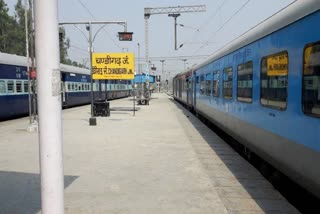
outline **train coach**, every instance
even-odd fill
[[[273,166],[319,198],[320,198],[320,168],[318,164],[320,160],[320,30],[318,26],[320,22],[320,0],[298,0],[242,35],[212,55],[200,64],[185,72],[174,77],[174,98],[209,120],[236,139],[250,151],[258,155]]]
[[[0,113],[0,120],[4,120],[21,116],[27,115],[29,110],[28,99],[28,77],[26,65],[27,61],[26,57],[2,53],[0,53],[0,106],[1,104]],[[91,83],[90,70],[61,64],[60,68],[61,70],[61,90],[62,104],[64,108],[82,105],[90,103],[91,99]],[[119,80],[101,80],[93,82],[94,100],[115,99],[130,96],[132,88],[131,81]]]

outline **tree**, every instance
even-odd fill
[[[71,61],[70,63],[68,63],[68,53],[67,51],[70,46],[70,39],[66,37],[66,33],[64,28],[62,27],[60,27],[59,30],[59,37],[60,53],[60,62],[65,64],[69,64],[71,65]]]
[[[9,9],[3,0],[0,0],[0,51],[3,52],[10,53],[14,53],[14,51],[12,51],[12,46],[11,46],[14,40],[14,39],[12,36],[14,30],[16,26],[15,23],[14,19],[10,16],[8,14]]]
[[[16,54],[25,56],[26,55],[25,44],[26,39],[25,30],[25,9],[23,5],[21,0],[18,0],[16,5],[15,6],[15,20],[17,28],[16,29],[14,33],[15,41],[16,39],[15,46],[15,50],[14,50]],[[28,32],[30,33],[31,32],[30,21],[28,24]],[[31,17],[29,11],[28,17]],[[27,19],[30,20],[30,19],[31,18]]]
[[[26,56],[26,49],[25,20],[25,8],[21,0],[17,0],[15,7],[15,12],[13,17],[8,14],[9,10],[4,0],[0,0],[0,51],[11,54],[15,54],[19,55]],[[65,64],[72,65],[80,67],[85,67],[79,63],[73,61],[68,58],[68,50],[70,46],[70,39],[66,37],[66,33],[64,28],[60,26],[59,31],[59,36],[60,58],[60,62]],[[28,12],[28,17],[29,47],[30,57],[32,57],[32,53],[34,53],[34,47],[31,45],[35,43],[31,41],[34,34],[32,27],[32,15],[31,11],[32,9],[31,6]],[[29,6],[33,1],[29,0]]]

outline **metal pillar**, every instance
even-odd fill
[[[145,16],[145,53],[146,69],[146,74],[148,77],[149,73],[149,39],[148,30],[149,32],[148,26],[148,22],[149,16]]]
[[[182,59],[182,60],[184,63],[184,71],[186,71],[186,63],[187,59]]]
[[[30,126],[32,122],[31,111],[31,94],[30,85],[31,87],[30,80],[30,75],[29,52],[29,42],[28,37],[29,39],[28,26],[29,28],[28,21],[28,5],[27,0],[24,1],[25,5],[24,7],[25,11],[25,26],[26,44],[26,49],[27,65],[28,83],[28,96],[29,114],[29,126]]]
[[[93,86],[92,69],[92,37],[92,25],[90,21],[87,27],[86,27],[89,32],[89,39],[88,37],[89,45],[90,57],[90,61],[89,66],[90,64],[90,69],[91,83],[90,81],[91,89],[91,117],[89,119],[89,125],[96,125],[96,119],[93,114],[93,109],[94,97]]]
[[[175,18],[174,19],[174,32],[175,44],[175,48],[173,49],[178,50],[177,45],[177,17],[181,16],[179,15],[181,14],[170,14],[167,16]]]
[[[38,89],[39,129],[40,157],[41,189],[41,210],[43,214],[64,214],[64,198],[63,194],[64,188],[63,165],[62,150],[62,125],[61,90],[61,84],[59,50],[58,14],[58,4],[57,0],[35,0],[35,25],[36,47]]]
[[[147,93],[149,93],[149,66],[150,68],[149,63],[149,40],[148,29],[149,31],[148,26],[148,20],[150,16],[146,16],[145,14],[145,52],[146,68],[146,75]],[[142,88],[142,94],[146,93],[144,91],[144,87],[142,83],[141,82]]]
[[[163,84],[161,83],[165,82],[162,80],[166,79],[164,77],[164,64],[165,60],[160,60],[160,61],[162,64],[162,68],[161,81],[160,82],[163,89]]]
[[[140,43],[136,44],[138,45],[138,60],[139,58],[138,63],[138,74],[141,74],[141,69],[140,56]]]
[[[177,42],[176,27],[177,25],[176,18],[181,15],[179,14],[181,13],[200,12],[205,12],[206,10],[206,6],[204,5],[197,5],[193,6],[186,6],[166,7],[148,8],[144,8],[145,26],[146,45],[146,54],[147,52],[148,50],[148,21],[147,21],[150,17],[151,15],[160,14],[167,14],[170,16],[175,18],[175,26],[174,24],[175,30],[175,50],[177,50]],[[147,58],[147,54],[146,55],[146,59]]]

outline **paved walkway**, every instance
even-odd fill
[[[165,94],[154,94],[149,106],[139,106],[135,117],[133,117],[131,98],[111,101],[111,116],[107,118],[97,118],[97,127],[90,127],[87,122],[90,115],[90,105],[63,111],[64,139],[65,204],[65,213],[79,214],[83,213],[140,214],[172,214],[189,213],[195,214],[278,213],[298,213],[295,209],[251,166],[202,123]],[[27,117],[16,120],[0,123],[0,213],[16,214],[41,213],[39,167],[37,134],[25,132],[28,121]]]

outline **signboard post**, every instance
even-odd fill
[[[101,80],[99,79],[112,80],[133,80],[135,72],[134,57],[134,53],[92,53],[92,79],[96,79]],[[135,116],[135,99],[134,97],[133,110]]]
[[[95,79],[113,79],[130,80],[134,79],[134,54],[132,53],[92,53],[92,78]]]

